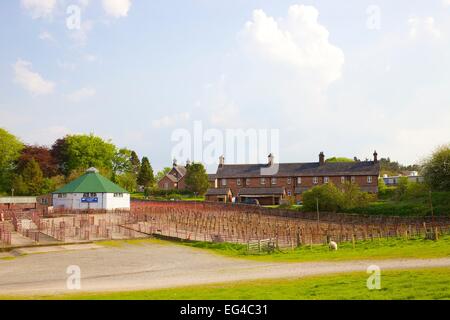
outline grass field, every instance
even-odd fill
[[[318,261],[334,261],[370,259],[409,258],[429,258],[450,257],[450,235],[440,236],[438,241],[425,240],[421,238],[416,238],[407,240],[403,239],[383,239],[370,241],[356,241],[354,249],[352,243],[340,243],[337,251],[330,251],[327,245],[304,246],[299,248],[282,251],[277,251],[271,254],[263,253],[249,253],[245,245],[226,243],[192,242],[192,243],[185,242],[181,244],[193,247],[205,249],[221,255],[264,261],[295,262]]]
[[[258,299],[271,300],[285,299],[290,300],[325,299],[337,300],[350,299],[378,300],[389,299],[403,300],[420,299],[450,299],[450,268],[438,268],[434,269],[408,270],[393,270],[381,272],[381,290],[369,290],[366,285],[369,274],[363,273],[353,273],[292,279],[274,280],[261,280],[185,287],[170,289],[123,292],[103,293],[89,293],[53,296],[43,296],[21,297],[25,299],[85,299],[102,300],[106,299],[125,300],[135,300],[139,299],[150,300],[188,300],[192,299],[207,300],[221,299],[244,300]],[[6,296],[0,297],[0,299],[14,299],[19,297]]]

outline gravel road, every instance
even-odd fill
[[[260,262],[224,257],[199,249],[175,245],[147,244],[139,245],[127,245],[120,247],[103,247],[94,245],[58,251],[54,249],[44,254],[31,254],[11,260],[0,260],[0,295],[16,295],[21,294],[32,295],[74,293],[74,290],[68,290],[66,284],[68,274],[66,273],[68,266],[77,265],[81,270],[81,291],[113,291],[151,289],[222,282],[269,278],[283,278],[356,271],[365,271],[367,267],[374,264],[379,266],[381,270],[388,269],[439,267],[450,267],[450,258],[421,260],[407,259],[372,261],[285,263]]]

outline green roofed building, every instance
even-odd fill
[[[130,210],[130,196],[129,192],[106,178],[99,174],[96,168],[89,168],[86,173],[53,193],[53,207],[56,209],[60,208],[78,210],[90,209],[99,210],[110,210],[121,209]]]

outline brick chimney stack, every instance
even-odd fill
[[[271,166],[274,162],[274,156],[271,152],[268,156],[268,165]]]
[[[324,165],[325,161],[325,156],[323,152],[320,152],[319,157],[319,165]]]
[[[376,149],[373,154],[374,163],[378,163],[378,155]]]
[[[219,167],[223,167],[225,159],[225,158],[222,154],[219,158]]]
[[[173,160],[173,167],[176,167],[177,165],[177,160],[175,157]]]

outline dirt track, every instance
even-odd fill
[[[378,265],[381,269],[404,268],[450,267],[450,258],[421,260],[397,260],[336,262],[286,263],[267,263],[222,257],[202,250],[174,245],[144,244],[119,247],[103,247],[93,246],[89,249],[68,251],[67,250],[48,252],[44,254],[31,254],[11,260],[0,260],[0,295],[31,294],[76,293],[72,290],[66,289],[67,269],[68,265],[78,265],[81,269],[81,281],[82,291],[111,291],[150,289],[232,281],[271,278],[300,277],[310,275],[357,271],[365,271],[369,265]],[[84,249],[79,247],[74,249]]]

